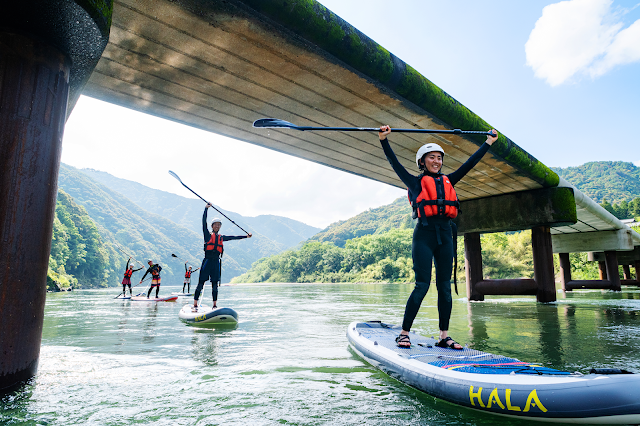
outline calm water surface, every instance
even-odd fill
[[[431,397],[392,379],[370,366],[349,349],[345,334],[347,325],[353,320],[378,320],[400,324],[411,285],[373,284],[282,284],[221,287],[221,306],[233,307],[239,314],[239,325],[232,329],[202,329],[183,325],[177,315],[184,302],[152,304],[114,300],[117,289],[80,291],[48,295],[39,371],[33,383],[20,391],[0,398],[0,424],[51,425],[95,424],[100,425],[211,425],[234,424],[265,425],[352,425],[539,424],[522,421],[515,422],[465,409]],[[601,291],[574,292],[550,305],[536,304],[533,298],[497,297],[482,303],[468,303],[464,297],[455,299],[450,335],[479,350],[489,351],[556,368],[586,372],[592,367],[615,367],[640,372],[640,291],[627,289],[621,293]],[[429,336],[437,334],[436,292],[429,292],[413,330]],[[180,288],[162,286],[162,295]]]

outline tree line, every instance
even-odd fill
[[[411,255],[412,229],[400,228],[347,240],[342,248],[331,242],[308,241],[299,250],[290,250],[255,262],[249,271],[242,275],[233,279],[232,282],[295,282],[299,283],[312,282],[380,282],[403,283],[414,281]],[[533,278],[533,262],[530,231],[512,233],[483,234],[481,238],[483,259],[483,273],[486,278],[498,279],[503,278]],[[574,279],[598,279],[597,263],[587,261],[587,253],[572,253],[570,257]],[[465,281],[463,239],[459,236],[457,250],[457,278],[460,283]],[[556,271],[559,270],[556,257]],[[432,273],[433,280],[436,273]]]
[[[619,219],[627,219],[636,218],[636,220],[640,221],[640,197],[636,197],[628,203],[625,199],[619,203],[615,204],[610,203],[605,199],[600,205]]]

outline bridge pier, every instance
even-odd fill
[[[82,1],[82,6],[71,0],[51,1],[44,0],[8,1],[0,17],[0,191],[0,326],[0,392],[11,390],[33,376],[37,370],[42,334],[46,293],[46,280],[57,191],[57,182],[63,132],[69,105],[73,105],[106,45],[108,38],[112,1]]]
[[[46,290],[46,279],[57,188],[57,180],[63,131],[66,114],[70,62],[67,56],[54,47],[31,38],[9,32],[0,32],[0,143],[0,191],[3,195],[0,199],[0,311],[2,315],[0,369],[0,388],[29,378],[36,372],[40,347]]]

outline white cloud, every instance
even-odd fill
[[[544,8],[541,16],[536,23],[525,46],[527,65],[533,69],[536,77],[546,80],[552,87],[566,82],[576,75],[584,74],[594,77],[602,75],[617,66],[640,61],[640,19],[624,30],[620,14],[612,11],[612,0],[570,0],[549,5]]]
[[[632,162],[635,164],[633,165],[635,165],[639,167],[640,167],[640,160]]]

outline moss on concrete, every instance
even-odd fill
[[[397,59],[388,51],[314,0],[236,0],[247,5],[277,22],[373,80],[386,86],[452,128],[458,128],[468,130],[489,130],[493,127],[408,65]],[[504,160],[525,175],[546,187],[558,186],[559,180],[558,175],[503,135],[499,139],[491,148],[491,152]],[[482,144],[485,138],[481,136],[468,137],[478,144]]]
[[[113,6],[113,0],[73,0],[81,7],[92,17],[100,29],[101,32],[104,37],[108,37],[112,20]]]

